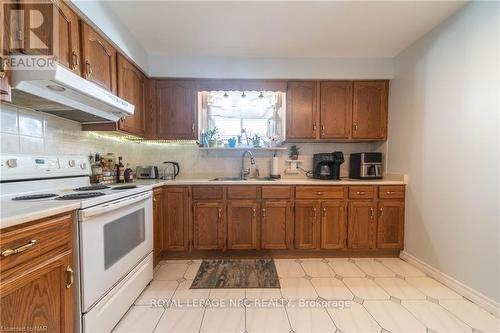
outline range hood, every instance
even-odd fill
[[[22,106],[64,118],[84,123],[116,122],[123,117],[134,115],[134,106],[99,86],[75,74],[59,64],[55,64],[49,69],[23,70],[12,70],[12,104]]]

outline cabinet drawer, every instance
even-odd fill
[[[376,197],[376,191],[377,187],[375,186],[350,186],[349,189],[349,199],[372,199]]]
[[[223,187],[221,186],[197,186],[192,188],[192,196],[193,200],[222,200],[223,198]]]
[[[42,219],[18,228],[14,227],[3,230],[0,236],[0,265],[3,272],[13,267],[35,259],[55,249],[72,250],[72,235],[73,217],[72,213],[59,216]],[[10,250],[19,251],[9,255]]]
[[[300,186],[296,188],[296,198],[299,199],[345,199],[345,187],[341,186]]]
[[[405,197],[405,186],[379,186],[379,198],[384,199],[390,199],[394,198],[397,199],[401,199]]]
[[[287,186],[266,186],[262,187],[262,198],[265,199],[287,199],[291,198],[292,190],[291,192],[291,187]]]
[[[227,199],[257,199],[257,187],[255,186],[229,186],[227,189]]]

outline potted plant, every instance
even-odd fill
[[[299,149],[296,145],[292,145],[290,148],[290,151],[289,156],[291,160],[298,160],[299,153]]]
[[[253,135],[251,139],[252,141],[253,147],[257,147],[256,148],[260,147],[261,139],[260,135],[258,134],[254,134],[256,135]]]
[[[232,148],[236,147],[236,143],[237,141],[235,137],[231,137],[233,138],[229,138],[228,141],[228,145],[231,149]]]
[[[208,130],[206,134],[208,141],[208,146],[211,147],[216,147],[219,136],[218,129],[219,128],[215,127],[212,129]]]

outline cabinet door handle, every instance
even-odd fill
[[[79,67],[79,59],[78,55],[74,50],[72,53],[72,69],[75,70]]]
[[[255,219],[256,215],[256,210],[257,209],[253,208],[253,216]]]
[[[262,210],[262,216],[265,217],[266,217],[266,210],[264,207]]]
[[[195,133],[195,125],[196,124],[192,123],[192,133]]]
[[[325,133],[325,126],[323,125],[321,125],[321,134],[324,135]]]
[[[66,271],[69,275],[69,282],[67,282],[66,287],[68,290],[73,285],[74,281],[74,273],[73,269],[69,266],[67,266]]]
[[[315,208],[313,208],[313,217],[317,217],[317,209]]]
[[[372,220],[374,216],[374,212],[373,208],[370,208],[370,217]]]
[[[23,252],[29,249],[35,245],[36,245],[37,241],[38,240],[32,239],[34,240],[31,240],[26,244],[16,248],[12,249],[8,249],[1,252],[1,254],[4,258],[5,257]]]
[[[315,122],[313,122],[313,133],[315,133],[317,128],[317,126]]]
[[[323,213],[323,217],[326,217],[326,207],[323,207],[322,211]]]
[[[218,212],[218,218],[220,219],[222,215],[222,211],[219,207]]]
[[[353,125],[353,130],[356,131],[358,130],[358,125],[356,124]]]
[[[365,192],[363,191],[357,191],[356,194],[359,195],[365,195]]]
[[[92,67],[90,63],[88,62],[90,61],[86,61],[86,78],[89,78],[91,76],[92,72]]]
[[[2,57],[0,57],[0,77],[1,79],[5,78],[7,69],[8,67],[7,63],[7,59],[5,59]]]
[[[380,210],[380,217],[384,217],[382,216],[384,215],[383,208],[380,208],[379,212]]]

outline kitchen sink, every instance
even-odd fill
[[[275,179],[268,177],[259,177],[255,178],[243,179],[240,177],[217,177],[210,180],[211,181],[243,181],[241,182],[248,181],[274,181]]]

